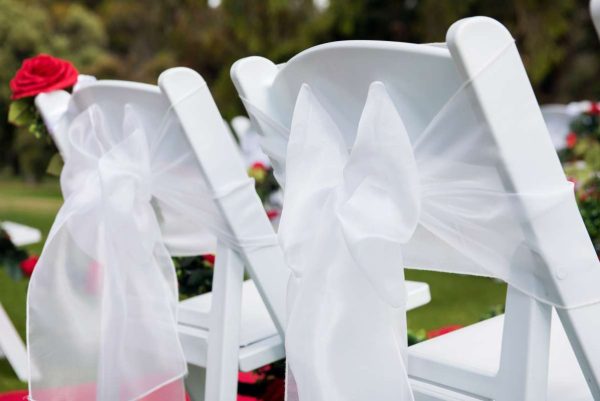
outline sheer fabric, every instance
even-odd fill
[[[351,153],[347,151],[340,132],[307,86],[301,88],[295,108],[288,148],[286,186],[279,234],[287,262],[293,272],[288,289],[288,322],[286,330],[286,350],[288,366],[288,399],[306,401],[409,401],[414,399],[408,381],[406,369],[406,345],[405,294],[401,244],[407,241],[416,227],[417,219],[410,194],[416,189],[415,165],[406,135],[398,135],[404,128],[382,84],[372,84],[359,126],[356,141]],[[399,178],[407,179],[402,186],[393,184]]]
[[[488,127],[482,118],[472,91],[475,83],[495,79],[497,71],[503,68],[503,51],[488,64],[473,80],[465,82],[439,111],[422,132],[408,134],[416,164],[419,190],[409,195],[413,197],[418,223],[415,232],[403,246],[404,265],[411,268],[496,277],[534,298],[558,308],[575,308],[600,302],[600,293],[585,283],[600,282],[600,265],[583,223],[573,221],[580,218],[572,185],[564,176],[557,180],[548,180],[541,176],[537,186],[526,191],[514,191],[506,169],[503,152],[511,151],[499,147]],[[276,176],[287,186],[287,155],[275,144],[282,140],[289,142],[290,130],[245,99],[242,99],[248,111],[261,127],[273,140],[266,149],[276,171]],[[560,225],[560,230],[550,227],[556,250],[549,251],[547,245],[543,249],[530,227],[551,218]],[[511,120],[513,116],[505,115],[498,118]],[[405,185],[399,178],[394,185]]]
[[[254,247],[273,242],[273,238],[235,239],[217,209],[214,197],[240,197],[241,192],[254,191],[251,179],[212,191],[208,187],[196,157],[171,109],[166,110],[160,126],[149,125],[143,118],[145,112],[128,103],[124,108],[122,121],[117,121],[99,106],[94,105],[67,119],[69,151],[61,177],[61,186],[65,202],[58,214],[30,283],[28,299],[28,340],[31,374],[30,399],[37,401],[94,400],[101,401],[160,400],[185,400],[182,378],[186,373],[186,364],[176,330],[177,284],[171,254],[184,255],[214,252],[217,237],[234,247]]]
[[[600,293],[589,282],[600,282],[600,270],[595,252],[579,216],[572,186],[565,178],[548,180],[541,176],[538,184],[526,191],[514,191],[505,163],[506,149],[499,146],[477,107],[472,86],[496,78],[496,72],[504,67],[502,51],[471,81],[465,82],[421,132],[408,134],[401,122],[402,110],[397,110],[380,83],[373,83],[359,124],[355,143],[349,158],[334,122],[307,87],[303,87],[298,96],[290,131],[244,98],[247,110],[272,140],[265,149],[271,158],[278,178],[285,183],[284,211],[280,228],[280,239],[294,274],[290,283],[289,320],[286,343],[291,379],[288,388],[289,400],[338,399],[343,384],[356,391],[339,399],[388,399],[383,396],[360,394],[361,390],[379,391],[382,387],[369,383],[369,379],[382,379],[380,365],[371,359],[374,343],[390,337],[370,331],[384,320],[381,316],[373,323],[367,319],[386,309],[369,297],[375,294],[390,307],[399,306],[398,313],[404,313],[400,299],[403,295],[403,266],[416,268],[496,277],[534,298],[558,308],[575,308],[600,302]],[[556,222],[543,245],[532,229],[546,221]],[[397,383],[404,383],[404,367],[397,365],[393,370]],[[398,349],[387,342],[387,356],[394,355]],[[364,277],[372,285],[367,287],[356,284]],[[287,155],[276,143],[287,141]],[[347,274],[336,272],[342,262]],[[394,332],[399,340],[406,332]],[[515,116],[494,116],[510,120]],[[303,169],[297,168],[303,156]]]

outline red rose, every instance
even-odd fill
[[[74,66],[70,62],[47,55],[42,54],[35,57],[24,60],[21,67],[10,82],[10,86],[12,93],[12,99],[14,100],[26,97],[31,97],[43,92],[48,92],[66,88],[74,85],[77,81],[78,73]]]
[[[208,263],[211,266],[209,267],[214,267],[215,261],[215,255],[213,254],[205,254],[207,255],[203,255],[203,257],[204,261]]]
[[[588,111],[589,114],[594,115],[600,115],[600,108],[598,104],[599,103],[592,102]]]
[[[577,141],[577,135],[573,132],[569,132],[569,133],[566,138],[566,144],[567,148],[571,149],[576,145]]]
[[[452,325],[448,326],[445,326],[441,328],[434,330],[428,331],[426,336],[429,339],[443,335],[459,329],[463,327],[464,326],[458,325]]]
[[[38,256],[31,256],[26,259],[20,262],[20,267],[24,275],[28,277],[31,277],[39,258]]]

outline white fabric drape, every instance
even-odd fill
[[[348,153],[341,133],[307,86],[302,87],[297,101],[288,145],[286,185],[283,210],[279,232],[286,259],[293,272],[288,289],[288,324],[286,330],[286,349],[289,373],[288,399],[306,401],[408,401],[413,399],[406,371],[406,346],[405,293],[401,245],[410,238],[417,225],[413,192],[417,190],[417,176],[407,136],[399,134],[404,127],[382,84],[374,84],[370,90],[358,129],[357,138],[352,151]],[[396,180],[401,180],[404,185],[395,185]]]
[[[186,365],[176,330],[177,283],[170,254],[187,255],[215,252],[216,235],[233,246],[237,244],[217,209],[212,192],[208,188],[197,160],[173,112],[167,109],[159,126],[152,125],[142,117],[146,111],[129,104],[124,106],[122,121],[118,121],[96,104],[67,119],[69,151],[61,177],[64,204],[58,214],[30,283],[28,298],[28,342],[32,380],[30,384],[30,399],[37,401],[80,401],[185,400],[182,377],[186,374]],[[246,181],[234,187],[254,190]]]
[[[389,336],[395,336],[398,344],[405,342],[403,298],[403,267],[498,277],[530,296],[558,308],[574,308],[600,302],[600,292],[588,282],[600,282],[600,265],[583,224],[571,224],[578,215],[572,184],[565,180],[546,180],[527,191],[512,190],[505,167],[502,152],[478,110],[471,88],[477,80],[493,80],[497,68],[502,68],[502,51],[471,81],[465,82],[421,132],[407,134],[401,120],[403,110],[396,110],[382,83],[372,83],[350,157],[335,123],[306,85],[299,91],[290,131],[244,98],[247,110],[273,141],[264,141],[278,178],[285,183],[284,208],[279,236],[294,275],[291,279],[286,348],[291,376],[287,392],[290,401],[401,399],[406,384],[405,369],[399,362],[402,348],[394,344]],[[542,249],[530,227],[559,215],[564,224],[553,228],[557,247],[564,246],[561,251]],[[280,141],[287,141],[287,154],[281,151]],[[345,111],[336,110],[338,119]]]

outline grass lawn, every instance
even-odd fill
[[[0,221],[8,220],[25,224],[42,229],[44,241],[59,208],[62,202],[57,179],[49,179],[43,184],[36,186],[27,185],[16,179],[11,179],[0,176]],[[27,286],[27,280],[15,282],[8,277],[4,270],[0,268],[0,301],[11,318],[16,328],[23,338],[25,334],[25,306]],[[26,388],[26,384],[18,381],[6,359],[0,359],[0,392]],[[43,241],[28,247],[29,252],[36,254],[40,253],[43,245]]]
[[[479,321],[482,316],[495,306],[504,303],[506,286],[491,279],[412,270],[406,272],[407,279],[427,282],[431,287],[432,300],[430,304],[409,313],[408,320],[409,328],[413,330],[423,329],[428,330],[451,324],[467,325]],[[29,186],[15,179],[0,176],[0,220],[9,220],[33,226],[42,230],[44,240],[62,202],[57,179],[51,179],[38,186]],[[27,283],[24,281],[16,283],[9,279],[2,269],[0,269],[0,301],[13,321],[20,334],[24,337],[25,331],[25,300]],[[25,384],[18,381],[5,359],[0,359],[0,392],[24,388]],[[43,242],[27,248],[33,253],[40,254]]]

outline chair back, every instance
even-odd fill
[[[600,1],[598,0],[591,0],[590,3],[590,10],[593,23],[597,33],[600,37]]]
[[[35,103],[46,120],[65,110],[63,121],[57,123],[52,135],[63,157],[68,157],[67,139],[69,120],[92,105],[98,106],[105,114],[110,129],[118,129],[118,125],[123,121],[125,105],[132,106],[149,136],[155,134],[165,115],[171,108],[177,117],[182,129],[172,131],[160,146],[171,147],[172,158],[177,158],[177,148],[191,146],[196,156],[208,190],[216,194],[215,201],[218,211],[228,227],[233,241],[240,240],[235,250],[239,253],[264,300],[279,331],[283,333],[282,326],[286,283],[288,274],[279,247],[246,246],[243,242],[249,238],[264,238],[275,235],[257,194],[234,189],[238,183],[248,179],[245,166],[238,149],[226,126],[202,77],[192,70],[185,68],[174,68],[164,72],[159,79],[159,86],[133,82],[102,80],[90,84],[76,91],[72,96],[62,90],[39,96]],[[160,220],[162,211],[158,205],[156,210],[167,246],[174,255],[184,255],[195,249],[202,250],[207,239],[190,237],[195,227],[173,227]],[[191,241],[198,241],[197,248]]]
[[[346,137],[347,146],[351,147],[369,85],[375,81],[383,82],[403,120],[412,144],[418,142],[420,136],[431,121],[466,81],[470,82],[468,89],[475,117],[488,127],[489,140],[494,141],[504,172],[504,186],[508,192],[541,192],[564,184],[565,177],[513,39],[502,25],[490,18],[476,17],[455,24],[448,33],[448,46],[368,41],[335,42],[314,47],[299,54],[281,67],[261,57],[250,57],[237,61],[232,68],[232,78],[259,131],[264,150],[272,160],[278,180],[284,185],[287,137],[297,94],[303,82],[309,84],[321,103]],[[574,279],[571,286],[561,282],[560,291],[552,282],[562,281],[597,270],[598,260],[576,206],[573,202],[554,211],[542,220],[532,218],[523,229],[530,241],[535,242],[541,257],[552,264],[540,267],[547,271],[546,285],[561,299],[561,289],[570,287],[568,291],[576,291],[582,281]],[[428,252],[438,259],[428,266],[407,265],[407,267],[483,275],[494,275],[474,265],[466,258],[425,230],[418,230],[408,247],[408,253]],[[575,267],[563,250],[569,247],[580,251],[579,266]],[[534,214],[525,201],[518,213]],[[494,74],[481,74],[490,64],[494,64]],[[457,132],[454,140],[466,142],[470,139]],[[448,140],[448,135],[440,135],[440,143]],[[521,263],[539,263],[521,259]]]
[[[565,185],[565,177],[519,54],[510,33],[497,21],[484,17],[473,17],[456,22],[448,31],[445,45],[434,44],[426,45],[365,41],[335,42],[314,47],[299,54],[285,64],[279,66],[264,58],[250,57],[237,61],[231,69],[232,79],[260,134],[263,148],[272,161],[278,179],[284,187],[286,146],[296,98],[302,84],[307,83],[346,138],[348,148],[352,144],[369,85],[375,81],[383,82],[403,121],[413,146],[418,143],[425,129],[456,94],[463,90],[468,97],[465,107],[472,109],[471,117],[483,127],[496,155],[502,186],[508,194],[547,194]],[[568,308],[558,311],[591,387],[597,390],[600,376],[600,361],[592,334],[598,325],[588,318],[598,311],[598,295],[591,283],[600,281],[598,259],[573,198],[540,217],[536,219],[536,211],[527,200],[521,199],[513,205],[525,241],[534,245],[535,251],[526,256],[515,253],[511,260],[512,270],[527,272],[531,282],[521,281],[544,303]],[[547,367],[547,348],[549,344],[550,309],[513,288],[509,292],[501,371],[514,378],[510,366],[539,366],[542,377],[541,387]],[[473,266],[472,261],[427,230],[419,228],[406,246],[409,256],[427,255],[431,263],[420,265],[407,262],[405,267],[473,274],[499,276],[483,266]],[[452,127],[455,136],[440,135],[438,151],[444,156],[445,144],[474,140],[465,132],[461,132],[458,118]],[[520,379],[511,383],[526,390],[533,383]],[[536,342],[539,347],[519,347],[524,341]],[[481,205],[483,211],[494,210],[494,205]],[[511,283],[513,274],[509,273],[502,278]],[[586,296],[576,299],[581,290],[587,292]],[[473,147],[473,157],[479,157],[478,149]],[[581,309],[567,309],[578,305]]]

